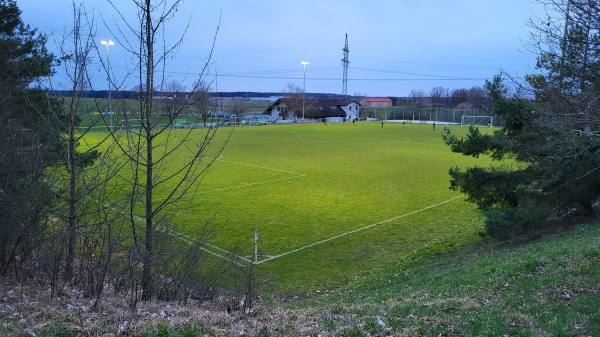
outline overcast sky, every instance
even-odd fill
[[[169,61],[168,78],[188,85],[207,57],[220,16],[221,20],[212,59],[211,78],[217,91],[282,91],[290,82],[302,87],[304,73],[301,61],[308,61],[306,68],[306,92],[342,94],[344,34],[348,34],[349,53],[348,94],[365,94],[371,96],[408,96],[412,89],[422,89],[427,93],[436,86],[452,89],[481,86],[501,70],[521,76],[534,70],[535,56],[527,51],[523,42],[527,40],[530,29],[525,22],[541,12],[541,7],[529,0],[313,0],[295,1],[273,0],[227,0],[215,1],[185,0],[169,25],[167,37],[174,42],[189,21],[189,27],[176,58]],[[25,22],[53,36],[50,40],[50,50],[57,50],[51,45],[63,35],[64,29],[72,23],[72,0],[19,0],[18,4]],[[125,54],[123,37],[106,29],[105,24],[114,28],[122,22],[105,0],[85,0],[88,11],[95,11],[98,22],[98,39],[112,39],[117,43],[109,49],[110,62],[116,77],[124,78],[123,87],[129,90],[136,82],[135,78],[125,77],[132,64],[131,55]],[[134,19],[135,11],[128,0],[114,0],[127,16]],[[107,89],[106,76],[97,71],[94,88]],[[59,70],[54,83],[64,83]],[[98,57],[106,57],[104,48]]]

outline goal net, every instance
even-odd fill
[[[493,117],[491,116],[473,116],[463,115],[461,118],[461,125],[463,126],[467,125],[482,126],[493,126]]]

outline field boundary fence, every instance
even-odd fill
[[[461,124],[462,116],[490,116],[490,111],[479,109],[455,109],[445,108],[423,107],[417,107],[403,106],[401,107],[391,107],[379,108],[365,107],[361,108],[361,115],[379,120],[392,120],[405,121],[415,123],[430,123],[434,122],[438,123]],[[494,126],[504,126],[503,120],[498,116],[494,116]]]

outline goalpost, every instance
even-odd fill
[[[461,126],[469,125],[480,126],[493,126],[493,116],[476,116],[462,115],[461,120]]]

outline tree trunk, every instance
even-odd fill
[[[75,252],[77,217],[77,211],[76,207],[77,203],[77,173],[75,157],[76,150],[75,145],[76,142],[73,129],[75,124],[73,115],[74,109],[71,109],[70,123],[69,128],[68,151],[68,168],[70,177],[69,182],[69,209],[67,233],[67,251],[65,265],[65,279],[70,281],[73,276],[73,268]]]
[[[153,245],[154,234],[153,183],[153,129],[154,125],[152,119],[153,101],[154,93],[153,89],[154,85],[154,33],[152,25],[152,13],[151,0],[146,0],[145,10],[145,34],[147,51],[146,70],[146,94],[144,110],[146,150],[146,171],[145,194],[145,250],[143,260],[142,291],[142,300],[147,301],[151,300],[152,296],[152,273],[154,256]]]

